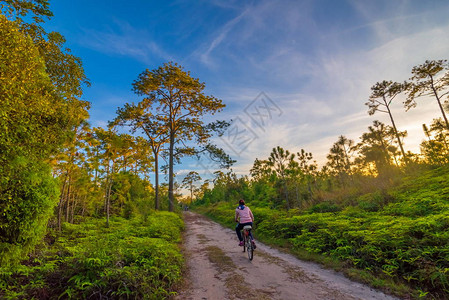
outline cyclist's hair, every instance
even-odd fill
[[[242,199],[239,200],[239,205],[245,205],[245,201]]]

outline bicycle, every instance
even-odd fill
[[[247,252],[249,260],[252,261],[253,258],[254,246],[251,240],[250,234],[253,226],[247,225],[245,226],[244,226],[242,232],[243,230],[243,252]]]

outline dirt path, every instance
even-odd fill
[[[238,242],[235,232],[209,220],[203,216],[190,212],[185,212],[186,227],[185,248],[188,270],[187,288],[176,299],[208,300],[237,299],[280,299],[284,300],[295,299],[305,300],[310,299],[342,300],[361,299],[396,299],[361,284],[353,282],[336,272],[324,269],[315,264],[301,261],[290,255],[282,253],[258,242],[253,261],[249,261],[246,254],[242,252],[242,247],[238,247]]]

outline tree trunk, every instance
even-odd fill
[[[159,195],[159,173],[158,158],[158,154],[155,150],[154,152],[155,160],[155,209],[158,210],[159,210],[160,206]]]
[[[299,195],[298,184],[297,181],[295,185],[296,197],[296,202],[299,207],[302,207],[300,206]]]
[[[174,165],[174,140],[175,138],[173,130],[171,130],[170,135],[169,156],[169,187],[168,191],[169,201],[169,211],[172,212],[174,211],[174,169],[173,171]]]
[[[287,185],[285,182],[284,187],[285,191],[286,205],[288,211],[290,209],[290,205],[288,197],[288,192]]]
[[[313,198],[313,194],[311,184],[309,179],[308,178],[307,183],[308,190],[310,197],[311,200]]]
[[[393,126],[394,132],[397,139],[398,143],[400,147],[401,152],[404,159],[404,162],[407,166],[408,162],[408,158],[407,158],[401,141],[399,135],[390,109],[386,99],[384,95],[383,99],[385,103],[391,122]]]
[[[434,85],[433,77],[431,75],[431,86],[435,97],[436,97],[439,107],[444,119],[446,126],[447,130],[449,130],[449,123],[445,113],[439,97],[436,89]]]
[[[63,185],[61,194],[60,199],[58,206],[58,230],[61,231],[62,229],[62,213],[64,200],[65,192],[66,187],[67,183],[68,174],[66,173],[65,179]]]
[[[81,216],[84,217],[85,209],[86,209],[87,195],[85,195],[83,201],[82,209],[81,212]]]
[[[68,181],[68,185],[66,199],[66,210],[65,221],[68,222],[69,220],[69,209],[70,205],[71,187],[71,177],[69,174]]]
[[[110,209],[110,198],[112,186],[112,180],[109,180],[108,186],[107,189],[108,189],[107,191],[106,208],[107,221],[106,226],[109,227]]]
[[[76,208],[78,197],[77,197],[74,195],[73,197],[71,211],[70,221],[73,225],[74,221],[74,216]]]

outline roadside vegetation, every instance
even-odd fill
[[[0,295],[2,299],[87,299],[91,298],[98,299],[110,298],[115,299],[163,299],[175,294],[175,289],[182,277],[183,259],[180,252],[181,232],[183,228],[183,221],[177,214],[166,212],[154,212],[145,219],[141,218],[126,219],[121,217],[111,218],[109,227],[105,227],[104,220],[96,218],[85,218],[81,224],[63,223],[62,232],[52,230],[48,232],[44,240],[29,255],[28,259],[13,267],[0,268]]]
[[[412,68],[409,80],[402,83],[383,81],[373,84],[367,103],[369,115],[383,113],[388,115],[389,125],[375,119],[366,132],[362,133],[358,142],[341,135],[330,148],[326,162],[320,168],[310,152],[303,149],[295,153],[280,146],[275,147],[266,159],[256,158],[248,176],[238,176],[231,170],[215,171],[215,178],[202,184],[197,190],[197,198],[193,205],[194,209],[229,227],[234,227],[233,212],[240,198],[244,199],[253,211],[256,221],[256,234],[261,240],[285,248],[302,258],[313,260],[342,271],[351,277],[404,298],[427,299],[449,299],[449,149],[447,111],[447,98],[449,94],[449,66],[447,60],[425,62]],[[406,131],[401,131],[390,106],[402,98],[405,111],[416,107],[419,101],[434,101],[439,115],[429,124],[422,124],[426,139],[421,142],[420,154],[406,151]]]
[[[437,169],[425,171],[418,175],[405,178],[396,186],[380,191],[363,194],[357,197],[338,199],[334,198],[322,203],[305,205],[305,208],[287,210],[276,208],[263,207],[260,202],[248,198],[247,202],[256,217],[256,237],[266,242],[288,249],[293,253],[304,259],[317,261],[341,271],[353,278],[402,297],[446,299],[448,295],[449,245],[449,188],[449,168],[445,167]],[[236,206],[235,201],[213,203],[203,207],[199,202],[194,209],[229,227],[234,227],[233,212]]]

